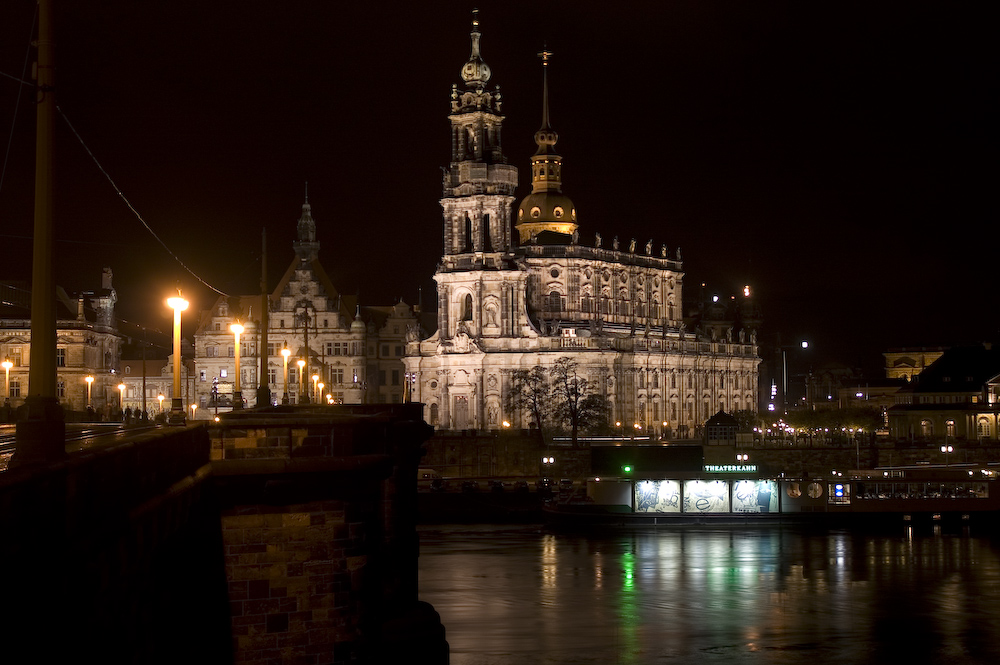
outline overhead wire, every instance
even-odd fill
[[[55,106],[58,112],[99,170],[105,177],[122,200],[140,222],[152,236],[174,260],[203,285],[222,296],[229,296],[225,292],[217,288],[205,280],[184,263],[154,231],[127,198],[101,164],[59,106]]]
[[[6,170],[12,146],[17,119],[17,111],[20,107],[23,85],[34,85],[25,79],[25,75],[27,71],[30,58],[31,48],[38,12],[38,7],[36,3],[29,34],[27,44],[24,63],[22,69],[21,77],[19,78],[0,72],[4,76],[10,78],[23,84],[18,89],[11,121],[11,126],[4,158],[2,170],[0,168],[0,191],[2,193]]]

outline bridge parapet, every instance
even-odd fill
[[[71,662],[91,654],[105,662],[174,662],[195,651],[216,663],[231,659],[227,628],[227,599],[222,591],[223,571],[218,555],[221,543],[217,509],[211,498],[208,434],[204,426],[156,430],[124,442],[75,453],[50,466],[13,469],[0,475],[0,563],[4,572],[4,602],[0,604],[0,625],[4,626],[6,652],[42,662]]]
[[[278,407],[229,413],[211,430],[213,470],[221,506],[224,555],[232,619],[234,663],[273,661],[332,663],[413,661],[447,663],[448,649],[438,615],[417,597],[416,470],[431,428],[423,422],[421,404]]]

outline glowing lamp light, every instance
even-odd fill
[[[176,311],[184,311],[189,307],[189,302],[185,298],[179,297],[172,297],[167,299],[167,305],[172,309]]]
[[[751,295],[751,289],[749,285],[745,285],[743,291],[744,298],[745,297],[750,297]]]

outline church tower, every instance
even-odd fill
[[[542,230],[571,235],[578,229],[576,209],[571,200],[562,193],[562,157],[554,150],[559,135],[550,127],[547,76],[548,67],[552,54],[545,49],[540,55],[543,68],[543,100],[542,123],[534,138],[538,148],[531,159],[532,181],[532,192],[524,198],[518,207],[516,226],[521,244],[527,243]]]
[[[311,262],[317,259],[320,246],[316,238],[316,225],[311,213],[311,206],[308,201],[308,190],[306,189],[305,201],[302,207],[301,216],[297,223],[297,235],[293,245],[295,253],[299,260],[304,263]]]
[[[517,181],[517,168],[507,164],[501,148],[501,94],[498,86],[490,92],[486,87],[492,72],[481,56],[478,14],[474,11],[471,36],[471,55],[460,72],[466,88],[460,91],[457,84],[452,87],[450,116],[452,157],[443,179],[444,255],[477,255],[482,262],[483,254],[507,252],[511,245],[511,208]]]

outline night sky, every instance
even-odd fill
[[[550,72],[551,119],[564,160],[564,190],[577,204],[581,241],[591,245],[595,234],[682,249],[687,301],[705,288],[726,298],[751,284],[765,316],[765,334],[810,339],[819,357],[877,368],[887,347],[954,344],[996,338],[999,316],[987,267],[996,229],[996,60],[986,3],[872,2],[508,2],[479,2],[483,54],[505,99],[504,153],[520,171],[519,198],[529,192],[528,161],[541,116],[541,68],[536,54],[545,46],[555,53]],[[371,305],[416,300],[420,284],[429,303],[442,244],[440,168],[449,162],[449,92],[469,54],[471,2],[377,3],[150,0],[55,0],[58,105],[127,198],[171,250],[207,283],[230,295],[257,291],[261,229],[267,228],[271,285],[288,266],[306,180],[321,243],[321,260],[337,287]],[[57,127],[57,281],[70,290],[97,288],[104,264],[113,267],[121,317],[168,330],[170,315],[162,300],[179,285],[200,310],[215,296],[179,265],[134,217],[60,118]],[[31,91],[7,76],[22,76],[35,6],[31,0],[6,0],[0,12],[0,79],[0,132],[7,161],[0,190],[0,278],[30,277],[34,122]]]

